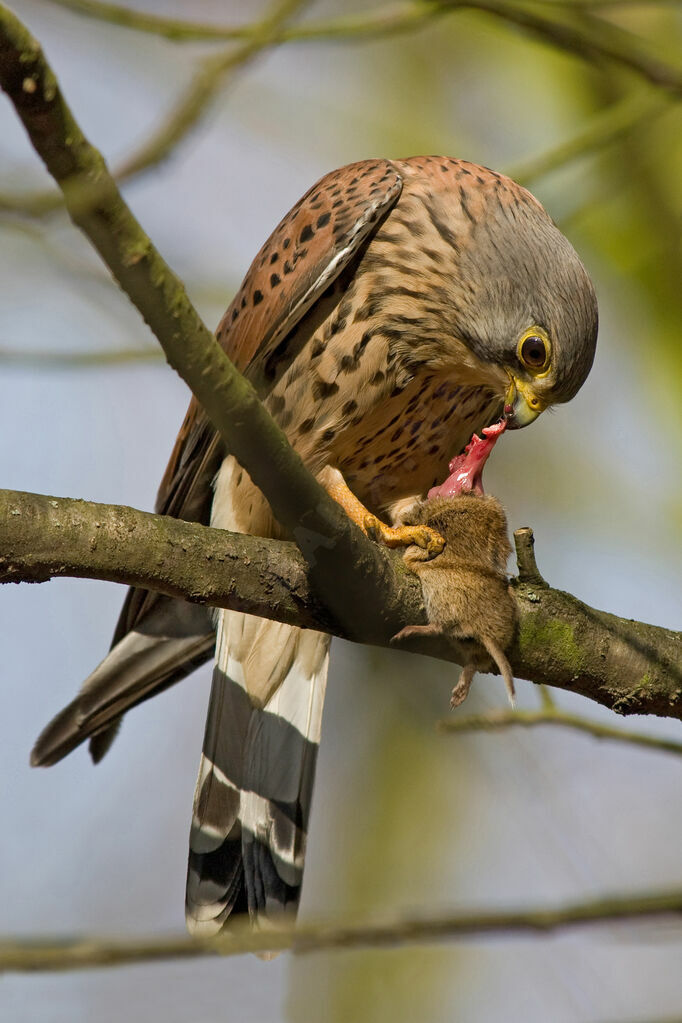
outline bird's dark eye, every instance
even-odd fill
[[[547,361],[547,346],[545,341],[540,336],[534,335],[528,335],[522,342],[518,353],[523,364],[530,369],[536,370],[544,368]]]

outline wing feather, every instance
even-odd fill
[[[241,286],[218,326],[216,337],[238,369],[258,383],[258,368],[355,256],[397,200],[402,188],[402,177],[390,160],[376,159],[357,162],[328,174],[314,184],[278,225],[255,258]],[[155,511],[182,519],[209,523],[213,483],[224,453],[216,433],[196,399],[192,398],[158,491]],[[128,600],[115,634],[116,641],[146,615],[157,598],[137,590]]]

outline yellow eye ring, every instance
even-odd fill
[[[542,328],[534,326],[522,335],[517,346],[517,355],[521,364],[537,377],[546,375],[549,371],[551,348],[549,339]]]

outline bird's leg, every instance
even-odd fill
[[[425,525],[403,525],[392,527],[382,521],[365,507],[349,488],[339,470],[327,465],[318,474],[318,480],[333,499],[342,506],[348,516],[371,538],[391,548],[416,545],[426,550],[430,557],[434,557],[441,552],[445,544],[443,537],[435,530]]]

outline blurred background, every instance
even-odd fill
[[[673,2],[504,2],[501,16],[459,5],[319,2],[306,5],[301,22],[336,27],[334,36],[288,42],[219,81],[189,130],[158,160],[145,151],[211,57],[240,42],[170,39],[78,13],[90,0],[16,0],[12,7],[41,41],[80,124],[113,166],[149,162],[126,182],[125,196],[211,326],[215,326],[253,256],[278,220],[314,180],[333,167],[365,157],[445,153],[516,174],[537,194],[580,252],[598,288],[602,327],[594,371],[576,400],[500,445],[487,469],[487,487],[506,502],[512,527],[534,526],[539,567],[550,583],[614,613],[679,629],[682,616],[681,555],[682,187],[682,8]],[[334,642],[301,916],[431,914],[459,908],[532,906],[681,883],[680,758],[551,729],[465,736],[436,735],[435,721],[446,714],[455,669],[435,661]],[[0,850],[0,934],[158,935],[182,930],[188,827],[210,675],[208,668],[130,714],[110,755],[94,770],[83,748],[50,771],[28,769],[28,754],[36,734],[107,651],[124,589],[111,584],[69,580],[0,589],[2,658],[0,788],[4,824]],[[186,962],[57,975],[5,976],[0,987],[0,1018],[10,1021],[275,1021],[600,1021],[682,1020],[680,932],[659,924],[609,928],[549,938],[493,940],[391,950]],[[188,400],[186,388],[160,358],[151,335],[62,211],[47,211],[41,197],[51,186],[8,103],[0,105],[0,366],[2,377],[0,484],[5,487],[149,508]],[[562,24],[650,67],[657,61],[675,70],[678,88],[658,89],[639,71],[600,57],[562,51],[514,25],[526,12],[550,26]],[[128,10],[222,26],[244,25],[264,12],[260,2],[129,0]],[[505,705],[501,680],[485,676],[476,683],[466,711]],[[617,725],[615,715],[559,692],[561,706]],[[680,722],[630,719],[627,726],[680,739]],[[382,16],[382,32],[350,35],[347,28]],[[539,704],[534,685],[519,682],[521,707]]]

